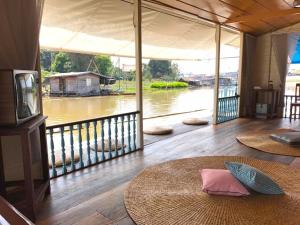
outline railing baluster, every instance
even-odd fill
[[[217,119],[217,123],[221,122],[220,121],[220,119],[221,111],[220,113],[221,107],[221,100],[222,99],[218,98],[218,110]]]
[[[83,168],[84,167],[83,158],[82,143],[82,135],[81,131],[82,127],[81,124],[78,124],[78,136],[79,152],[80,168]]]
[[[220,122],[222,122],[224,114],[223,105],[223,99],[221,99],[220,104]]]
[[[102,161],[106,159],[104,151],[105,147],[105,138],[104,140],[105,136],[104,127],[104,122],[106,121],[102,120],[101,121],[101,159]]]
[[[108,159],[111,159],[112,157],[112,151],[111,136],[111,120],[109,117],[108,122]]]
[[[288,118],[292,116],[294,118],[296,117],[296,119],[300,119],[299,116],[300,109],[297,107],[295,107],[291,110],[290,108],[292,103],[296,102],[297,98],[297,96],[295,95],[284,95],[284,105],[283,114],[283,118]],[[296,115],[293,114],[296,113]],[[292,115],[291,114],[292,112]]]
[[[233,110],[234,104],[233,106],[234,103],[233,98],[228,99],[229,101],[228,102],[229,114],[229,118],[230,120],[233,119]]]
[[[239,97],[237,94],[236,96],[224,97],[218,99],[218,108],[217,123],[220,123],[235,119],[236,118],[238,117]]]
[[[134,150],[136,150],[137,149],[136,144],[136,114],[133,114],[133,142]]]
[[[227,112],[226,110],[227,114],[227,118],[225,119],[229,120],[233,119],[231,117],[231,98],[228,98],[226,102],[227,106]]]
[[[131,144],[131,134],[130,119],[130,115],[127,115],[128,125],[128,152],[131,152],[132,151]]]
[[[230,119],[232,120],[234,117],[234,107],[235,101],[234,103],[234,98],[230,98],[229,102],[230,114]]]
[[[286,96],[284,96],[284,118],[287,118],[287,105],[288,97]]]
[[[128,113],[89,120],[73,123],[69,123],[62,125],[51,126],[47,128],[47,133],[50,143],[52,168],[51,169],[51,177],[57,177],[57,174],[63,175],[69,172],[84,168],[88,166],[96,164],[107,159],[111,159],[137,150],[137,130],[136,119],[139,112],[131,112],[133,113]],[[60,141],[61,151],[57,152],[61,155],[55,154],[55,139],[54,134],[56,128],[58,131],[58,139],[60,136]],[[61,157],[62,161],[62,166],[59,172],[55,164],[57,159]],[[75,159],[77,152],[77,147],[78,148],[79,155],[78,167]],[[86,136],[86,144],[82,145],[84,140],[82,132],[84,132],[84,137]],[[74,138],[75,133],[78,128],[78,138]],[[101,157],[97,150],[101,147]],[[90,152],[94,145],[95,153]],[[70,166],[69,163],[69,159],[65,159],[70,156]],[[220,100],[221,104],[223,104],[224,100]],[[65,138],[70,139],[67,143]],[[87,147],[87,151],[85,151],[85,146]],[[223,112],[221,108],[219,112]],[[70,138],[66,136],[70,134]],[[101,124],[98,126],[98,121]],[[126,122],[128,123],[125,129]],[[94,131],[94,134],[89,133]],[[101,144],[100,141],[100,135],[101,137]]]
[[[234,118],[238,117],[238,100],[236,97],[234,100]]]
[[[90,125],[88,121],[85,125],[86,127],[86,134],[87,142],[86,140],[87,148],[87,158],[88,156],[87,161],[87,165],[90,165],[91,163],[90,148],[90,140],[89,125]]]
[[[121,154],[124,155],[125,154],[124,143],[124,116],[121,116]]]
[[[50,141],[51,155],[52,171],[52,177],[56,177],[57,175],[57,173],[55,163],[55,157],[54,148],[53,133],[53,129],[50,129]]]
[[[70,143],[71,147],[70,145],[71,151],[71,169],[72,171],[76,169],[75,167],[74,158],[74,145],[73,130],[73,125],[71,125],[70,127],[69,125],[70,133]]]
[[[118,117],[115,117],[115,157],[119,156],[118,155]]]
[[[61,141],[61,146],[62,156],[61,154],[62,160],[62,174],[66,174],[67,173],[66,162],[65,146],[64,135],[64,127],[62,127],[64,126],[60,127]]]
[[[98,156],[98,148],[97,133],[97,121],[95,121],[93,122],[94,128],[94,145],[95,159],[95,163],[97,163],[99,161]]]
[[[223,122],[223,117],[224,115],[223,116],[224,112],[223,108],[224,102],[224,101],[225,100],[221,99],[220,104],[220,122]]]
[[[223,103],[224,105],[224,106],[223,110],[224,108],[223,112],[224,112],[223,122],[227,120],[228,116],[228,109],[229,111],[228,106],[228,100],[226,99],[224,99]]]

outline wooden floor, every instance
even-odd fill
[[[254,150],[242,145],[235,140],[236,135],[242,133],[256,130],[280,128],[298,128],[300,124],[298,121],[289,123],[288,119],[265,120],[236,119],[236,120],[215,126],[210,125],[196,129],[193,127],[177,124],[175,134],[158,139],[153,138],[149,136],[144,137],[148,140],[144,151],[140,151],[115,160],[110,161],[69,175],[52,180],[51,185],[52,191],[51,196],[46,199],[44,204],[41,206],[37,224],[78,224],[87,225],[91,224],[112,225],[130,225],[134,224],[126,212],[123,202],[123,193],[131,179],[146,167],[162,162],[175,159],[198,156],[219,155],[237,155],[254,157],[259,159],[277,161],[287,164],[291,164],[295,158],[284,156],[273,155]]]

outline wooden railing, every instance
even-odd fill
[[[237,95],[233,96],[220,98],[218,100],[218,108],[217,123],[221,123],[232,120],[238,118],[239,99],[239,95]]]
[[[52,178],[82,169],[111,159],[116,158],[135,151],[139,149],[137,145],[137,129],[136,120],[139,113],[137,110],[136,112],[132,112],[82,121],[57,125],[47,127],[47,135],[50,173]]]
[[[284,95],[284,103],[283,118],[289,118],[290,116],[290,107],[292,102],[296,102],[296,96],[298,99],[298,101],[300,97],[295,95]],[[296,114],[300,115],[299,114],[299,110],[298,107],[297,107],[292,110],[296,110]],[[299,117],[296,117],[296,119],[299,119]]]
[[[22,214],[13,206],[3,198],[0,195],[0,224],[5,225],[33,225],[33,223],[27,218]]]

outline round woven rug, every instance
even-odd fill
[[[256,224],[275,225],[299,224],[300,218],[300,170],[296,169],[277,163],[241,157],[197,157],[166,162],[152,167],[147,168],[135,178],[129,185],[124,194],[124,200],[127,211],[137,225],[169,225],[173,224],[192,225],[251,225]],[[283,188],[285,195],[266,195],[254,193],[246,197],[237,197],[209,195],[201,191],[202,185],[201,177],[199,173],[199,169],[208,168],[215,168],[224,169],[224,161],[232,161],[245,163],[255,167],[267,174]]]
[[[278,133],[291,132],[296,130],[288,129],[277,129],[277,130],[255,131],[251,133],[241,135],[236,137],[237,140],[241,143],[247,146],[255,149],[261,151],[269,153],[281,155],[290,156],[300,157],[300,147],[293,147],[287,144],[282,143],[275,141],[270,138],[270,134]]]

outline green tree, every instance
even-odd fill
[[[90,62],[93,57],[92,55],[83,54],[77,53],[66,53],[68,54],[70,59],[72,63],[72,71],[81,72],[87,71],[88,67]]]
[[[164,76],[168,76],[171,72],[171,61],[167,60],[150,60],[148,65],[153,78],[162,78]]]
[[[125,78],[125,79],[130,81],[134,81],[136,77],[136,71],[134,70],[130,70],[130,71],[126,73]]]
[[[52,62],[53,61],[55,57],[58,52],[51,51],[45,50],[41,50],[40,53],[40,57],[41,69],[45,71],[49,71],[51,70],[51,66]]]
[[[144,64],[143,67],[143,78],[144,80],[148,80],[151,81],[152,79],[152,74],[151,74],[149,66],[146,64]]]
[[[124,74],[124,73],[121,68],[117,67],[114,67],[112,70],[111,75],[117,80],[121,80],[123,78]]]
[[[40,57],[41,69],[47,71],[49,71],[51,68],[51,63],[52,59],[51,57],[51,53],[50,51],[42,50],[40,52]]]
[[[110,57],[102,55],[99,55],[94,57],[96,65],[97,65],[99,72],[103,75],[111,75],[113,68],[113,64]]]
[[[63,52],[59,52],[55,57],[53,63],[51,65],[51,71],[56,72],[64,73],[65,72],[71,72],[72,70],[72,63],[68,54]]]
[[[41,78],[43,82],[45,78],[49,76],[50,76],[50,72],[45,70],[41,70]]]
[[[172,63],[171,67],[171,71],[169,75],[168,74],[168,79],[172,81],[178,80],[179,75],[179,71],[178,64],[174,63]]]

